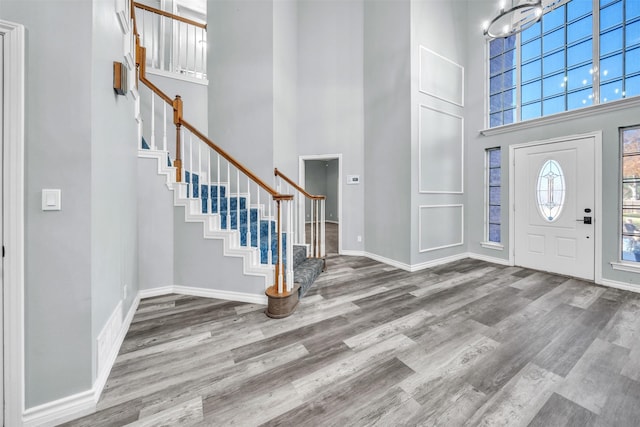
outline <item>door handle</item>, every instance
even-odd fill
[[[586,216],[582,218],[584,219],[578,219],[575,221],[579,222],[583,222],[585,224],[592,224],[592,217],[590,216]]]

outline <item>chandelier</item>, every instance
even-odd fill
[[[502,0],[497,16],[490,21],[484,24],[483,29],[484,35],[490,39],[503,38],[519,33],[531,27],[541,19],[542,15],[555,9],[569,2],[569,0]]]

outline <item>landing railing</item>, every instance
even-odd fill
[[[310,218],[309,223],[309,238],[310,256],[316,258],[326,258],[325,237],[325,204],[326,196],[322,195],[312,195],[276,168],[275,167],[274,172],[277,180],[276,188],[282,192],[282,182],[286,186],[284,192],[288,194],[293,192],[294,200],[294,223],[293,227],[294,231],[293,239],[295,244],[306,244],[307,231],[306,210],[308,201],[310,206],[309,213]]]
[[[207,137],[183,117],[183,104],[180,95],[172,99],[147,79],[146,70],[146,48],[142,46],[133,5],[132,16],[136,48],[137,81],[144,84],[138,87],[139,96],[136,111],[139,115],[139,148],[166,152],[168,165],[175,167],[175,180],[180,195],[185,198],[190,209],[207,216],[207,225],[214,230],[235,230],[235,245],[253,249],[253,265],[274,268],[274,284],[267,289],[267,295],[281,298],[291,294],[293,290],[293,262],[286,262],[293,259],[293,219],[293,195],[278,192]],[[150,112],[149,117],[142,117],[142,111]]]
[[[134,1],[135,16],[138,27],[142,45],[147,48],[146,64],[148,68],[198,79],[206,80],[207,76],[206,66],[207,60],[206,37],[206,24],[172,14]]]

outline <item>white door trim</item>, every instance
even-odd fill
[[[3,135],[4,143],[3,186],[5,202],[3,212],[4,242],[6,253],[4,260],[4,342],[5,425],[18,426],[23,425],[24,401],[24,239],[24,80],[25,66],[24,49],[25,43],[24,26],[0,20],[0,32],[3,36],[5,57],[3,73],[4,81],[4,121]]]
[[[299,185],[304,188],[305,184],[305,160],[333,160],[337,159],[339,164],[338,177],[338,224],[339,222],[338,231],[338,254],[342,254],[343,250],[342,245],[342,232],[343,228],[342,217],[342,189],[343,184],[342,177],[342,154],[328,154],[324,155],[309,155],[299,156]]]
[[[595,131],[595,132],[561,137],[545,140],[535,141],[513,145],[509,146],[509,249],[509,265],[515,265],[515,218],[514,211],[515,193],[514,189],[515,185],[515,170],[514,166],[515,156],[515,150],[532,146],[550,144],[587,138],[594,138],[595,162],[595,189],[594,223],[595,229],[595,251],[594,256],[595,262],[594,271],[595,283],[602,284],[602,131]]]

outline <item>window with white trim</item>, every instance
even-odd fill
[[[498,146],[497,148],[490,148],[486,150],[487,189],[486,198],[486,241],[494,243],[501,244],[501,150]]]
[[[622,185],[621,192],[622,207],[621,208],[621,257],[622,261],[640,262],[640,126],[625,128],[620,129],[621,151],[622,155],[621,164]]]
[[[521,33],[505,39],[497,39],[489,42],[489,127],[494,127],[630,97],[640,95],[640,0],[572,0],[566,4],[544,15],[540,21]],[[513,87],[513,97],[504,95]],[[514,76],[510,82],[505,77]],[[506,49],[513,44],[513,51]]]

